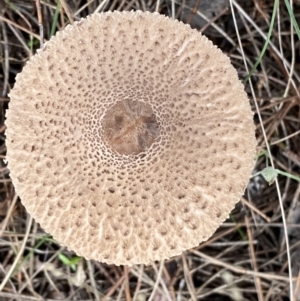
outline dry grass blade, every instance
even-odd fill
[[[18,253],[14,261],[6,275],[0,285],[0,292],[2,291],[9,279],[12,275],[15,270],[16,267],[19,262],[20,259],[23,254],[27,241],[31,229],[32,221],[33,221],[32,217],[29,217],[28,221],[27,230],[25,234],[25,236],[19,250],[18,249]]]
[[[191,273],[189,270],[185,256],[185,254],[182,254],[183,269],[185,278],[185,281],[187,285],[188,290],[192,300],[194,301],[198,300],[197,299],[195,292],[195,288],[192,280]]]
[[[275,274],[257,272],[250,270],[246,270],[226,263],[222,261],[207,255],[201,252],[197,251],[192,251],[194,254],[208,261],[208,263],[215,264],[219,266],[221,266],[233,272],[243,275],[250,275],[255,277],[259,277],[269,281],[276,280],[288,282],[290,281],[289,277],[282,276]]]
[[[279,201],[281,212],[283,223],[285,238],[287,250],[287,254],[289,274],[290,286],[290,295],[291,301],[293,301],[293,289],[292,272],[290,252],[289,243],[289,238],[288,236],[286,222],[285,213],[281,196],[281,193],[279,183],[277,177],[275,179],[275,183]],[[256,98],[254,89],[252,83],[252,81],[249,77],[249,82],[251,91],[254,101],[259,120],[259,121],[261,125],[263,135],[266,145],[267,150],[271,165],[274,170],[274,164],[268,141],[264,127],[258,104]],[[230,3],[234,21],[238,39],[240,47],[241,47],[244,60],[245,70],[246,68],[247,73],[250,73],[249,72],[242,45],[234,13],[233,4],[233,0],[230,0]],[[274,10],[277,9],[278,5],[278,0],[274,0]]]
[[[151,301],[222,300],[227,301],[246,300],[273,301],[300,300],[299,183],[279,174],[275,184],[269,185],[260,175],[250,180],[247,192],[233,211],[231,216],[209,240],[181,256],[153,266],[135,266],[126,268],[89,261],[79,261],[75,254],[60,246],[43,232],[36,223],[29,230],[26,211],[15,194],[5,162],[6,149],[5,140],[5,112],[9,104],[9,94],[14,85],[16,76],[27,61],[45,41],[50,39],[51,28],[58,30],[92,13],[110,10],[134,10],[155,11],[190,24],[209,38],[229,56],[241,79],[246,78],[248,74],[246,64],[251,69],[257,61],[266,42],[268,46],[249,82],[244,85],[251,101],[257,132],[258,150],[268,149],[268,157],[273,167],[300,177],[300,91],[299,36],[294,21],[299,21],[300,2],[293,0],[280,1],[275,16],[275,22],[268,42],[267,37],[270,29],[275,1],[207,0],[65,0],[34,0],[30,1],[14,0],[0,0],[0,107],[0,231],[0,301],[8,301],[101,300]],[[266,157],[262,156],[257,158],[254,174],[266,168]],[[53,21],[59,2],[61,6],[57,13],[57,21]],[[63,262],[62,257],[69,261]]]
[[[257,261],[255,252],[253,244],[253,236],[251,230],[251,229],[249,226],[249,220],[246,216],[245,218],[245,222],[247,226],[247,231],[249,242],[250,253],[251,255],[253,268],[256,273],[258,270],[257,265]],[[255,282],[259,301],[263,301],[264,300],[264,296],[263,296],[261,279],[257,277],[255,277]]]
[[[155,300],[153,299],[155,298],[159,285],[159,284],[161,280],[164,264],[164,261],[161,261],[160,264],[160,266],[156,276],[156,280],[154,285],[150,296],[148,300],[149,301]]]
[[[25,28],[24,27],[17,24],[4,17],[0,15],[0,20],[1,20],[6,23],[11,25],[29,34],[38,39],[40,38],[40,36]]]

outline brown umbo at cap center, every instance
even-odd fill
[[[155,139],[157,139],[159,134],[159,127],[154,113],[150,105],[140,101],[125,100],[123,101],[119,101],[110,108],[107,111],[102,121],[103,140],[112,150],[124,155],[135,155],[145,151],[150,148]]]

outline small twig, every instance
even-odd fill
[[[164,264],[164,260],[162,260],[160,264],[160,266],[159,270],[157,274],[157,278],[152,291],[150,296],[148,300],[148,301],[152,301],[154,298],[157,290],[159,286],[160,280],[162,273]]]
[[[160,0],[156,0],[156,5],[155,12],[158,12],[160,7]]]
[[[103,298],[102,301],[105,301],[109,299],[110,297],[117,289],[122,283],[124,280],[124,276],[125,275],[121,276],[118,280],[109,290]]]
[[[192,300],[195,301],[197,301],[196,293],[195,292],[195,288],[193,283],[192,278],[189,271],[185,256],[185,254],[182,254],[181,259],[182,257],[183,267],[184,275],[188,290]]]
[[[8,88],[9,68],[9,55],[8,44],[8,40],[7,35],[6,28],[5,24],[2,24],[3,45],[4,51],[4,69],[4,77],[3,86],[2,95],[4,98],[7,94]],[[0,22],[3,23],[5,22]]]
[[[128,271],[128,267],[126,266],[124,266],[124,272],[125,276],[124,281],[125,291],[126,301],[131,301],[131,299],[129,287],[129,282]]]
[[[296,154],[293,152],[289,150],[288,150],[284,152],[282,152],[282,155],[290,160],[295,164],[300,167],[300,155]]]
[[[0,20],[1,20],[7,23],[8,24],[9,24],[27,33],[38,39],[40,38],[40,36],[25,28],[21,26],[14,22],[13,22],[6,18],[0,15]]]
[[[4,220],[3,219],[2,224],[0,230],[0,237],[2,237],[4,230],[6,227],[14,209],[18,198],[19,197],[15,194],[13,198],[12,202],[6,214],[6,216]]]
[[[135,301],[137,299],[138,293],[139,293],[142,282],[142,278],[144,270],[144,266],[143,263],[140,267],[138,275],[137,285],[136,286],[134,294],[133,299],[132,301]]]
[[[232,265],[220,260],[207,255],[199,251],[195,250],[192,249],[191,252],[200,257],[201,257],[206,260],[210,263],[227,268],[227,269],[239,274],[253,276],[259,277],[265,279],[269,281],[276,280],[288,282],[290,281],[290,278],[285,276],[281,276],[277,274],[265,273],[248,270]]]
[[[218,19],[228,11],[228,7],[225,7],[222,11],[213,18],[203,26],[200,30],[201,33],[203,33],[207,28],[211,26],[211,24],[218,20]]]
[[[44,34],[43,28],[41,5],[40,0],[36,0],[36,4],[38,19],[39,27],[40,43],[40,47],[42,50],[43,46]]]
[[[171,0],[171,14],[173,21],[175,18],[175,1],[173,0]]]
[[[271,219],[258,209],[249,202],[243,197],[242,196],[241,200],[244,204],[259,215],[269,223],[271,222]]]
[[[300,134],[300,130],[298,131],[297,131],[287,136],[282,138],[282,139],[277,140],[273,142],[271,142],[271,145],[274,145],[280,143],[289,139],[299,134]]]
[[[253,238],[250,226],[249,225],[249,220],[247,216],[245,216],[245,222],[247,226],[247,232],[249,243],[249,249],[252,261],[253,268],[256,273],[258,271],[256,257],[254,248],[253,243]],[[263,301],[264,299],[262,291],[261,279],[258,277],[254,277],[255,285],[256,285],[256,289],[259,301]]]
[[[97,290],[96,289],[97,286],[96,285],[94,270],[94,265],[90,262],[92,261],[88,260],[86,262],[88,267],[89,275],[92,287],[95,289],[93,293],[94,293],[96,299],[94,300],[100,301],[101,299],[101,297],[99,295]]]
[[[298,292],[300,288],[300,271],[299,271],[297,279],[295,284],[294,295],[294,299],[297,300],[298,296]]]
[[[160,277],[160,282],[162,289],[164,293],[164,296],[162,298],[167,301],[172,301],[172,298],[165,282],[164,275],[166,271],[165,264],[163,267],[163,273],[161,279]],[[158,273],[156,265],[153,265],[153,267],[156,273]]]
[[[68,6],[65,1],[66,0],[60,0],[62,6],[64,10],[67,15],[70,22],[72,24],[74,23],[74,19],[70,11]]]
[[[188,21],[187,19],[187,24],[190,24],[192,21],[194,17],[198,10],[198,8],[200,4],[201,0],[197,0],[197,2],[196,2],[190,15]]]

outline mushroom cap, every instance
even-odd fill
[[[110,12],[91,15],[57,33],[40,51],[28,61],[21,73],[17,75],[16,84],[11,92],[6,124],[8,168],[17,193],[29,213],[60,243],[83,257],[117,265],[147,264],[176,255],[208,239],[226,218],[244,191],[252,171],[256,144],[254,133],[253,115],[246,94],[228,57],[197,31],[182,23],[158,14],[139,12]]]

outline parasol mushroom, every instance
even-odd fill
[[[256,143],[254,133],[253,117],[247,97],[229,58],[197,31],[182,23],[158,14],[139,12],[110,12],[91,15],[57,33],[38,53],[29,60],[23,70],[17,77],[15,86],[11,92],[6,124],[8,168],[17,193],[28,211],[44,229],[62,244],[84,257],[112,264],[146,264],[176,255],[208,239],[226,218],[243,193],[252,170]]]

